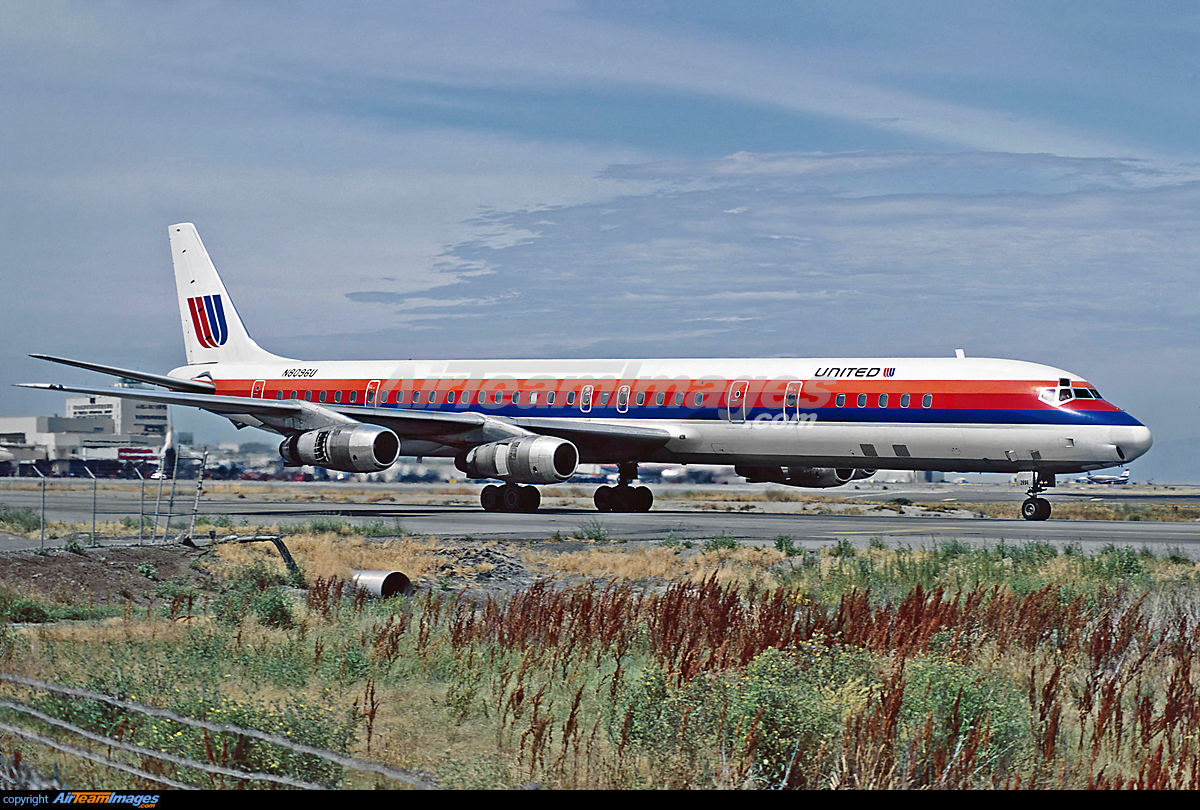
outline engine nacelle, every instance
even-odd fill
[[[826,488],[838,486],[873,475],[877,471],[846,468],[772,467],[760,467],[736,466],[735,473],[746,478],[751,483],[773,482],[795,487],[814,488]]]
[[[299,433],[284,439],[279,448],[280,454],[288,466],[310,465],[346,472],[377,472],[387,469],[398,459],[401,442],[393,431],[378,426],[359,424],[330,427]]]
[[[456,466],[472,478],[496,478],[510,483],[531,484],[551,484],[566,481],[574,474],[579,462],[579,453],[573,443],[564,439],[548,436],[531,436],[484,444],[471,449],[465,456],[456,460]]]

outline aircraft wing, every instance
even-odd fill
[[[278,400],[142,389],[109,388],[37,383],[26,383],[20,387],[141,400],[164,404],[194,407],[246,424],[273,429],[307,430],[325,426],[311,423],[310,419],[368,423],[390,428],[401,438],[438,439],[452,445],[467,446],[484,443],[508,435],[543,434],[568,439],[577,445],[584,456],[605,456],[665,445],[672,437],[668,430],[609,424],[589,420],[492,416],[473,412],[458,412],[321,404],[292,399]]]

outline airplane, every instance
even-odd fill
[[[1076,483],[1086,483],[1110,485],[1121,485],[1130,483],[1130,472],[1127,468],[1119,475],[1101,475],[1089,473],[1082,478],[1076,480]]]
[[[649,488],[634,485],[638,463],[730,465],[746,480],[812,488],[832,487],[868,477],[878,469],[1035,473],[1021,512],[1027,520],[1047,520],[1052,506],[1038,495],[1054,485],[1057,476],[1127,464],[1152,447],[1151,431],[1077,375],[1054,367],[1015,360],[964,357],[849,359],[669,359],[308,361],[285,358],[264,350],[250,337],[193,223],[168,227],[187,363],[163,375],[41,354],[32,357],[147,383],[165,389],[103,388],[34,383],[22,387],[114,396],[199,408],[227,418],[237,427],[251,426],[281,434],[280,454],[289,466],[312,465],[345,472],[370,473],[386,470],[402,455],[451,457],[468,477],[503,481],[483,487],[480,504],[487,511],[536,511],[541,502],[538,486],[567,481],[580,464],[617,464],[619,483],[599,486],[592,498],[598,511],[649,511],[654,500]]]

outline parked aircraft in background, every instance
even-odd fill
[[[639,463],[731,465],[747,480],[801,487],[832,487],[869,476],[877,469],[1035,473],[1022,513],[1027,520],[1047,519],[1051,504],[1037,495],[1054,484],[1055,476],[1127,464],[1150,449],[1151,432],[1077,375],[1054,367],[1012,360],[972,358],[791,359],[693,359],[306,361],[284,358],[263,350],[248,334],[193,225],[184,223],[169,228],[187,363],[165,375],[42,355],[36,357],[157,385],[166,391],[31,384],[26,386],[116,396],[195,407],[284,436],[279,451],[288,464],[367,473],[385,470],[401,456],[450,456],[469,477],[502,480],[483,489],[480,499],[485,510],[534,511],[541,501],[536,485],[566,481],[581,463],[617,464],[620,483],[596,489],[594,502],[601,511],[646,511],[653,501],[649,488],[632,486]]]
[[[1076,480],[1076,483],[1086,483],[1112,485],[1130,484],[1130,472],[1127,468],[1119,475],[1106,475],[1090,473],[1083,477]]]

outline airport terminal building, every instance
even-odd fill
[[[0,417],[0,446],[20,462],[48,461],[52,469],[69,466],[71,461],[148,461],[158,458],[169,428],[168,406],[107,396],[78,396],[66,398],[66,416],[51,415]]]

